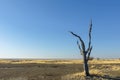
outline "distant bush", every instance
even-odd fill
[[[11,60],[11,62],[20,62],[20,60]]]
[[[98,60],[100,60],[100,58],[95,58]]]
[[[89,60],[93,60],[95,58],[93,57],[89,57],[88,61]]]

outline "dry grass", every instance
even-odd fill
[[[95,60],[89,61],[90,74],[93,76],[89,77],[86,79],[84,76],[82,61],[83,60],[32,60],[28,59],[20,60],[2,60],[1,58],[0,63],[0,80],[117,80],[118,77],[120,77],[120,60]]]

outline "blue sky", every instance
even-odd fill
[[[92,40],[93,49],[91,55],[91,56],[95,57],[106,58],[119,58],[120,56],[120,24],[120,1],[118,0],[65,0],[0,0],[0,58],[73,58],[78,59],[82,57],[79,52],[79,50],[76,44],[77,39],[68,32],[68,31],[72,31],[81,36],[85,42],[87,47],[88,41],[88,28],[90,21],[91,17],[93,21]]]

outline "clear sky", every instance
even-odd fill
[[[93,49],[91,55],[91,56],[95,57],[106,58],[120,58],[120,5],[120,0],[0,0],[0,58],[74,58],[76,59],[81,58],[76,42],[78,40],[67,31],[72,31],[77,34],[81,36],[85,42],[87,47],[88,41],[88,29],[91,17],[93,21],[92,40]]]

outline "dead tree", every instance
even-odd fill
[[[81,37],[71,31],[69,32],[80,40],[79,41],[79,42],[77,40],[77,44],[81,54],[83,57],[84,64],[83,65],[84,70],[85,74],[85,76],[90,76],[89,72],[88,61],[90,57],[91,49],[92,51],[91,41],[91,37],[92,23],[92,19],[89,27],[89,39],[88,48],[86,50],[85,45],[85,44]],[[80,44],[78,43],[80,42]]]

